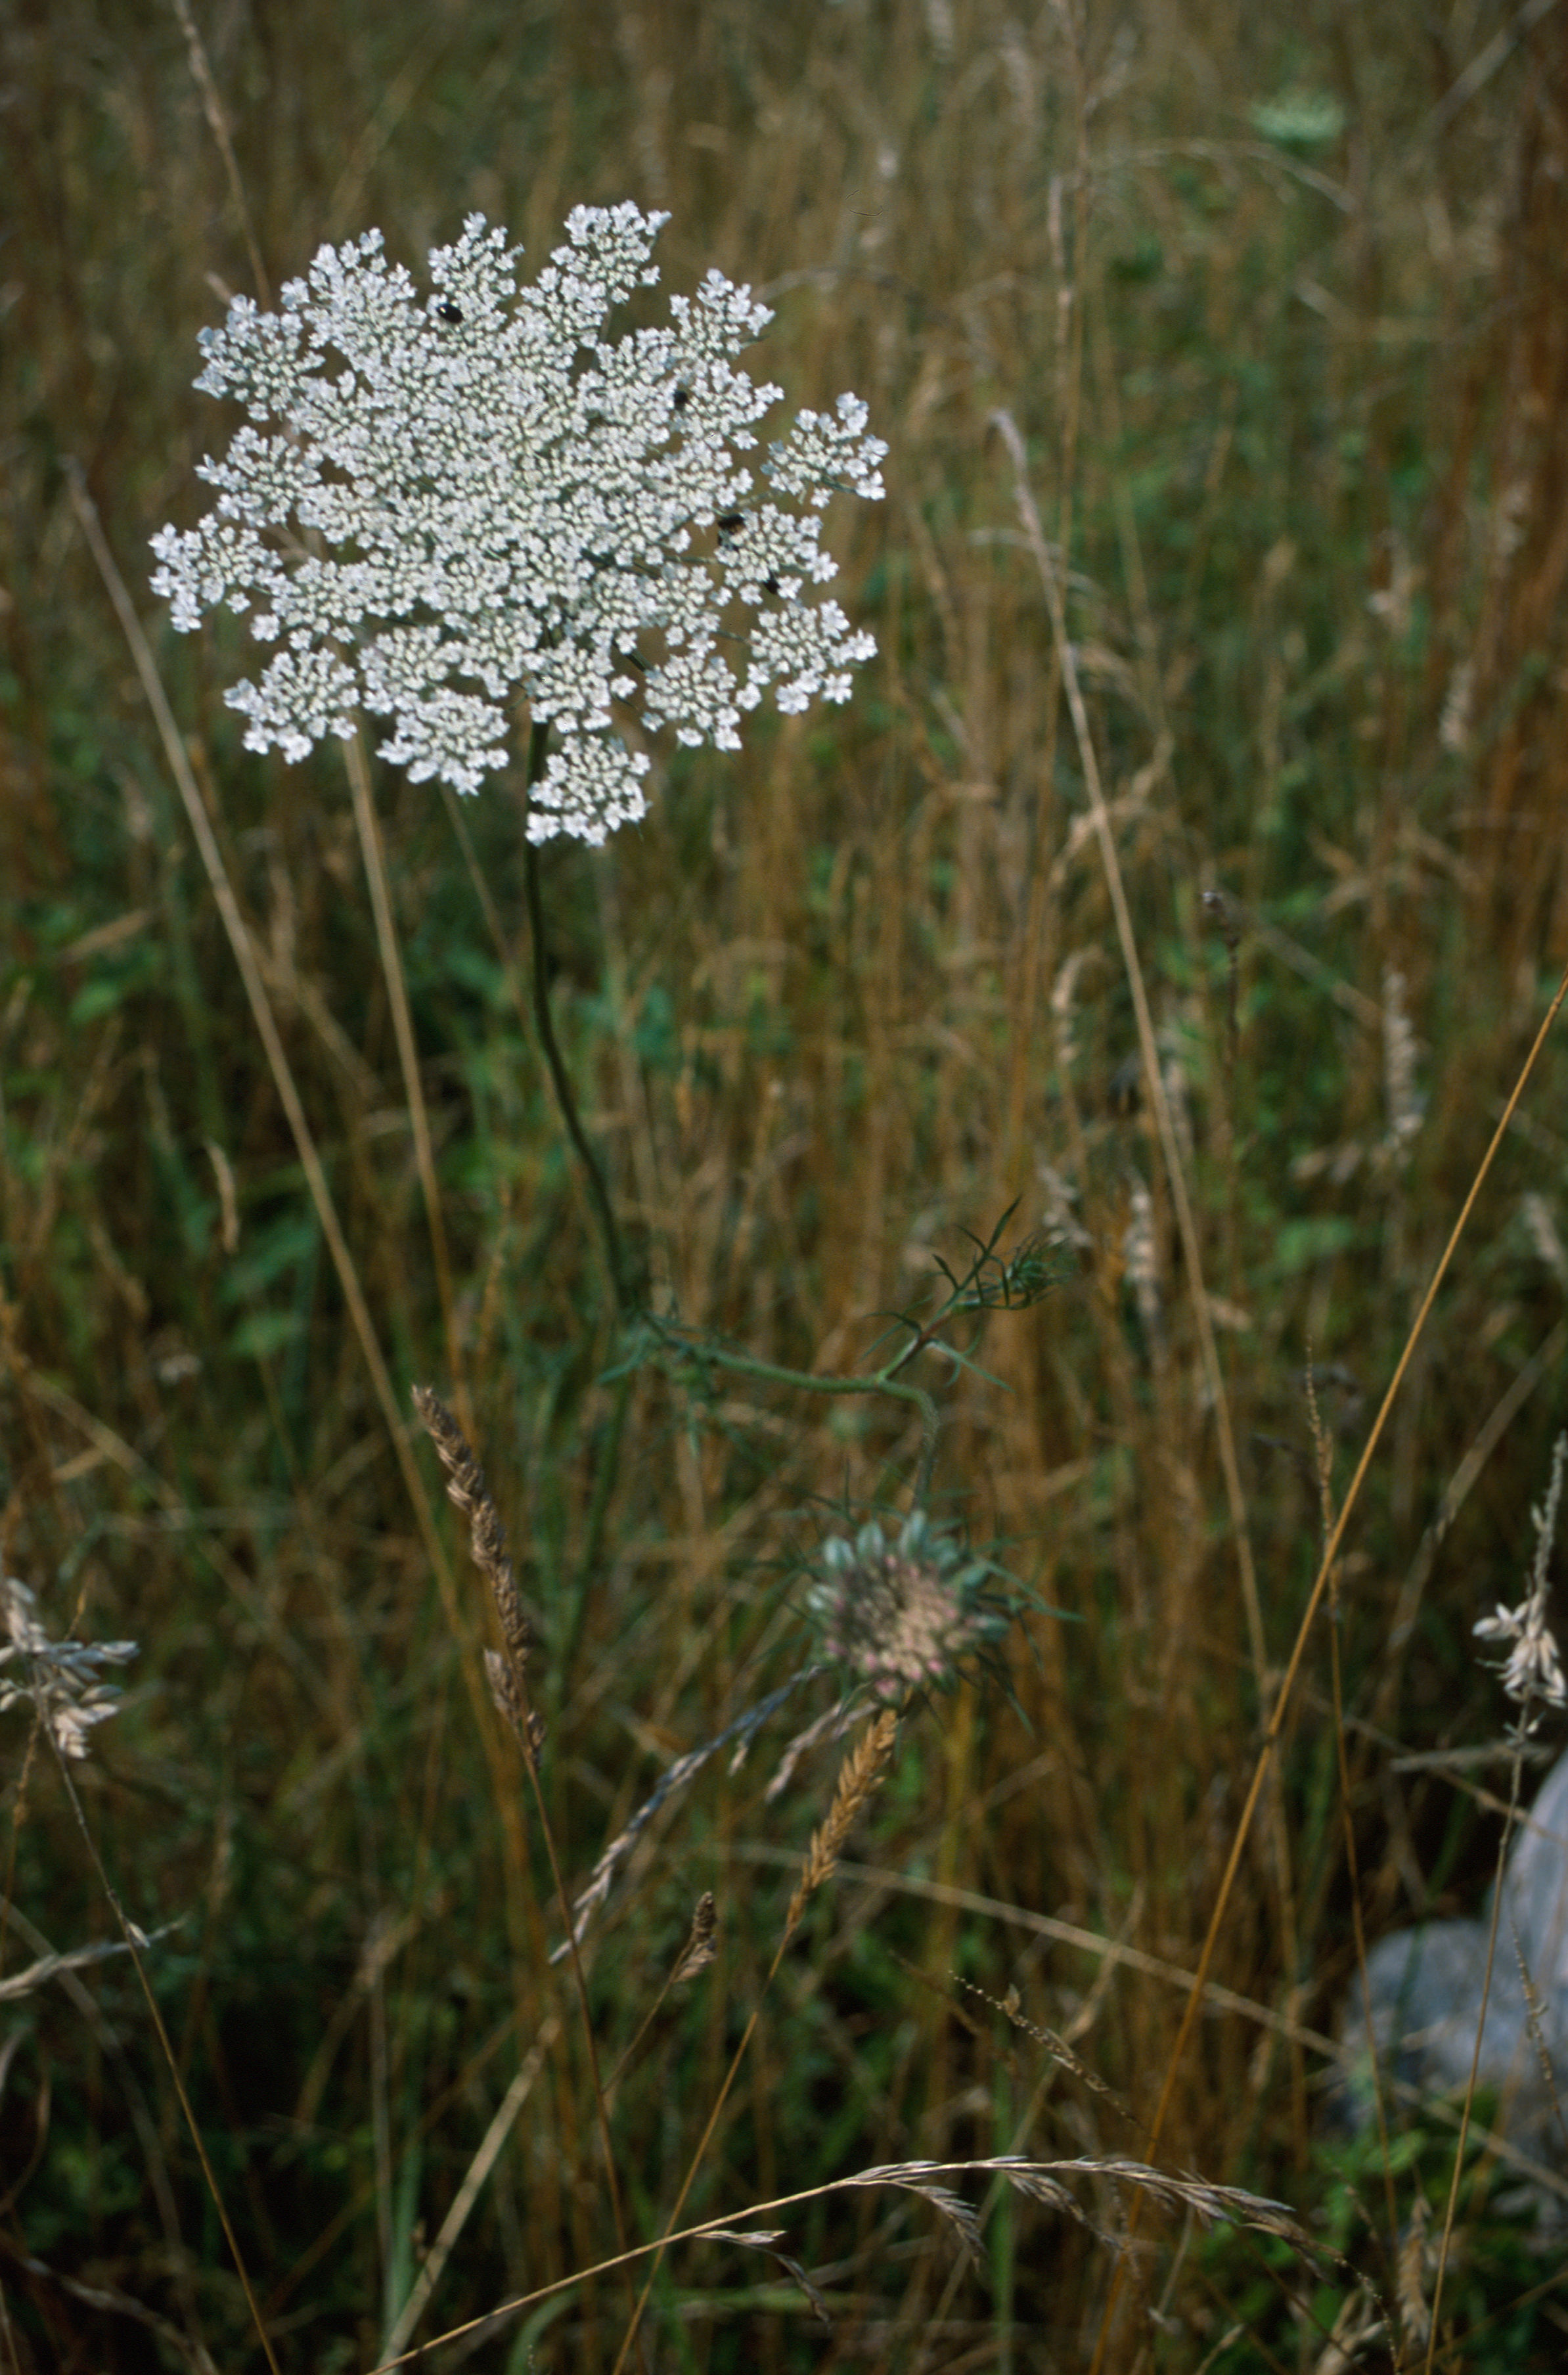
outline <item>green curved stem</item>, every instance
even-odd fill
[[[525,880],[532,950],[531,978],[533,1015],[560,1113],[582,1166],[589,1198],[604,1247],[607,1270],[619,1315],[625,1320],[635,1306],[620,1236],[600,1164],[584,1128],[568,1073],[555,1034],[548,994],[548,970],[537,846],[532,840],[525,840]],[[531,735],[525,799],[543,774],[548,726],[536,723]]]
[[[710,1341],[683,1348],[694,1362],[789,1388],[842,1397],[881,1393],[912,1403],[921,1414],[922,1451],[916,1483],[916,1499],[923,1499],[928,1490],[939,1428],[939,1415],[934,1397],[924,1389],[899,1380],[898,1373],[917,1350],[929,1349],[946,1350],[925,1331],[919,1332],[914,1342],[886,1365],[862,1377],[832,1378],[772,1363]]]

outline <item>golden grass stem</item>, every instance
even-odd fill
[[[129,1952],[158,2040],[171,2079],[182,2113],[236,2271],[249,2311],[272,2375],[282,2375],[242,2251],[217,2180],[183,2078],[180,2063],[147,1976],[141,1949],[147,1941],[127,1916],[102,1861],[87,1819],[65,1757],[48,1725],[42,1727],[50,1742],[71,1809],[96,1874]]]
[[[1499,1841],[1486,1957],[1470,2068],[1464,2095],[1434,2275],[1424,2359],[1425,2375],[1432,2375],[1438,2338],[1441,2298],[1456,2213],[1471,2112],[1478,2082],[1504,1892],[1504,1881],[1507,1849],[1518,1818],[1523,1766],[1523,1732],[1512,1763],[1510,1804]],[[1369,2037],[1372,2029],[1370,1991],[1366,1992]]]
[[[1246,1507],[1224,1378],[1205,1285],[1200,1243],[1160,1060],[1131,913],[1074,651],[1067,630],[1060,575],[1047,545],[1029,481],[1022,439],[1011,413],[1000,408],[990,415],[1013,462],[1017,510],[1044,590],[1057,659],[1073,727],[1137,1022],[1145,1085],[1158,1129],[1189,1281],[1195,1322],[1214,1419],[1231,1518],[1255,1677],[1262,1707],[1267,1701],[1267,1650]]]
[[[472,1449],[453,1416],[428,1388],[414,1388],[415,1405],[448,1473],[448,1497],[469,1520],[472,1557],[490,1588],[505,1646],[505,1654],[487,1652],[494,1698],[514,1734],[522,1753],[560,1910],[566,1928],[568,1953],[581,2020],[617,2241],[623,2254],[628,2247],[624,2216],[591,2010],[572,1906],[543,1790],[538,1758],[545,1728],[532,1707],[526,1670],[533,1637],[518,1594],[504,1527]]]
[[[1189,2041],[1256,1807],[1277,1748],[1310,1634],[1326,1594],[1359,1495],[1402,1383],[1438,1294],[1543,1046],[1568,994],[1568,969],[1566,965],[1472,1181],[1411,1326],[1325,1549],[1249,1784],[1146,2143],[1146,2155],[1152,2160],[1161,2138],[1181,2062]],[[1091,2375],[1100,2375],[1123,2278],[1120,2262],[1113,2275]]]
[[[360,733],[357,730],[343,745],[356,824],[369,889],[380,957],[390,1002],[430,1237],[452,1387],[460,1421],[471,1433],[474,1423],[456,1325],[452,1270],[419,1058],[369,767]]]
[[[934,2202],[958,2230],[965,2249],[973,2251],[977,2230],[973,2211],[940,2186],[940,2180],[960,2177],[999,2177],[1025,2197],[1054,2210],[1081,2215],[1062,2180],[1070,2177],[1111,2178],[1151,2193],[1168,2207],[1197,2208],[1207,2221],[1220,2217],[1284,2238],[1303,2255],[1319,2256],[1322,2249],[1282,2204],[1239,2188],[1216,2186],[1188,2175],[1167,2172],[1124,2156],[1041,2159],[998,2155],[944,2161],[911,2161],[870,2167],[683,2228],[506,2302],[395,2358],[380,2362],[369,2375],[394,2375],[397,2367],[552,2297],[680,2242],[700,2239],[773,2242],[777,2235],[748,2234],[738,2227],[839,2193],[894,2187]]]
[[[73,505],[126,639],[244,986],[252,1015],[290,1128],[319,1224],[323,1231],[409,1498],[454,1634],[463,1638],[457,1592],[356,1267],[343,1233],[321,1159],[281,1039],[251,938],[146,636],[105,538],[79,466],[72,459],[66,467]]]
[[[188,0],[174,0],[175,10],[186,41],[189,62],[208,126],[224,165],[233,207],[250,261],[258,302],[265,309],[272,305],[271,281],[263,261],[226,117],[205,46]]]
[[[810,1840],[802,1874],[793,1893],[777,1948],[682,2181],[677,2199],[611,2372],[620,2375],[631,2350],[667,2245],[677,2239],[674,2230],[756,2030],[764,2000],[811,1896],[831,1877],[855,1819],[883,1775],[896,1741],[898,1719],[891,1709],[884,1709],[874,1719],[843,1761],[828,1816]]]
[[[65,471],[73,506],[124,634],[239,969],[256,1029],[290,1128],[312,1202],[340,1285],[450,1629],[459,1643],[468,1638],[457,1589],[359,1277],[269,1000],[254,948],[147,641],[108,545],[78,464],[71,459]],[[462,1663],[474,1717],[489,1759],[498,1806],[511,1804],[500,1758],[500,1743],[484,1717],[485,1698],[471,1660]],[[505,1827],[513,1877],[520,1875],[524,1855],[516,1824],[508,1819]]]

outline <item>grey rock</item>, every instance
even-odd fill
[[[1552,1768],[1508,1854],[1490,1989],[1485,1986],[1491,1908],[1481,1920],[1440,1920],[1385,1937],[1369,1953],[1365,1991],[1356,1979],[1338,2027],[1343,2062],[1332,2100],[1337,2116],[1359,2128],[1371,2117],[1373,2105],[1368,2026],[1383,2074],[1423,2095],[1461,2094],[1468,2083],[1484,1995],[1486,2012],[1476,2084],[1497,2097],[1496,2127],[1533,2157],[1562,2157],[1563,2125],[1552,2100],[1553,2086],[1568,2115],[1568,1759],[1567,1755]],[[1530,2026],[1518,1962],[1521,1951],[1540,2008],[1539,2038],[1553,2073],[1550,2086]]]

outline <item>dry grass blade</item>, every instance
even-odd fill
[[[414,1403],[446,1470],[448,1497],[468,1519],[473,1557],[490,1588],[506,1646],[506,1655],[486,1649],[486,1672],[496,1707],[514,1733],[521,1747],[559,1906],[568,1923],[567,1945],[590,2074],[592,2095],[617,2239],[623,2256],[627,2247],[623,2210],[586,1982],[571,1922],[566,1886],[540,1779],[538,1761],[545,1728],[528,1698],[525,1670],[534,1637],[519,1597],[502,1524],[477,1459],[454,1417],[430,1388],[415,1387]]]
[[[892,1709],[883,1709],[843,1760],[828,1818],[812,1837],[804,1872],[791,1900],[780,1941],[768,1973],[769,1981],[776,1973],[810,1896],[830,1878],[855,1819],[881,1778],[897,1738],[898,1720]],[[667,2227],[619,2350],[612,2375],[619,2375],[631,2351],[663,2255],[694,2181],[755,2032],[760,2010],[760,1999],[751,2012],[687,2168]]]
[[[1057,2175],[1099,2174],[1131,2185],[1166,2208],[1188,2210],[1205,2225],[1227,2222],[1280,2237],[1309,2260],[1317,2261],[1325,2257],[1325,2247],[1303,2227],[1287,2205],[1243,2188],[1215,2183],[1189,2173],[1162,2170],[1144,2162],[1116,2156],[1020,2165],[1025,2168],[1039,2168]]]
[[[1314,2375],[1350,2375],[1350,2369],[1364,2362],[1362,2356],[1370,2342],[1387,2333],[1387,2322],[1376,2300],[1362,2287],[1358,2286],[1342,2303],[1322,2351],[1315,2364]]]
[[[1136,2124],[1136,2116],[1118,2093],[1085,2063],[1070,2044],[1055,2031],[1032,2022],[1022,2013],[1014,1990],[1000,2000],[977,1984],[954,1972],[955,1983],[987,2003],[1015,2028],[1040,2044],[1046,2053],[1114,2109],[1119,2117],[1130,2124]]]
[[[673,1762],[641,1807],[602,1851],[588,1880],[573,1902],[572,1936],[580,1944],[594,1912],[607,1901],[616,1872],[643,1833],[672,1795],[696,1774],[721,1749],[738,1739],[744,1748],[765,1721],[802,1684],[816,1678],[822,1669],[811,1668],[791,1679],[736,1719],[714,1737]],[[551,1961],[558,1961],[569,1951],[566,1941],[552,1951]]]
[[[716,1960],[715,1938],[718,1925],[713,1894],[706,1891],[697,1902],[689,1933],[678,1956],[607,2084],[607,2094],[612,2093],[641,2054],[642,2049],[672,1990],[690,1983]]]
[[[940,2184],[923,2164],[912,2164],[867,2171],[850,2182],[858,2186],[892,2186],[915,2194],[933,2204],[952,2229],[972,2265],[980,2264],[982,2238],[979,2219],[973,2207],[949,2187]]]
[[[779,2233],[765,2230],[750,2231],[725,2229],[725,2239],[746,2248],[761,2251],[773,2260],[802,2293],[819,2322],[830,2327],[832,2320],[826,2299],[798,2262],[778,2248]]]
[[[1418,1309],[1323,1552],[1232,1837],[1189,1995],[1172,2050],[1149,2133],[1149,2148],[1155,2148],[1161,2134],[1254,1819],[1269,1775],[1308,1642],[1338,1563],[1351,1516],[1418,1344],[1485,1183],[1568,992],[1568,969],[1565,965],[1470,1184]],[[1109,2342],[1116,2300],[1107,2301],[1092,2375],[1098,2375]]]
[[[74,509],[121,625],[242,979],[252,1014],[304,1170],[311,1197],[350,1314],[430,1561],[454,1631],[459,1629],[455,1588],[402,1423],[396,1398],[360,1277],[336,1212],[326,1175],[272,1010],[250,928],[244,919],[147,638],[132,605],[78,465],[67,465],[67,485]]]
[[[127,1941],[109,1940],[61,1953],[52,1952],[37,1958],[23,1969],[0,1980],[0,2003],[10,2002],[38,1991],[65,1973],[77,1971],[106,1959],[130,1952]],[[167,1924],[145,1934],[145,1942],[149,1947],[169,1936],[178,1925]]]
[[[766,2218],[840,2192],[891,2187],[928,2199],[959,2231],[966,2251],[973,2248],[978,2222],[946,2180],[972,2177],[999,2176],[1018,2192],[1051,2208],[1068,2211],[1097,2233],[1060,2180],[1067,2177],[1096,2174],[1145,2189],[1166,2206],[1191,2210],[1198,2218],[1250,2227],[1280,2237],[1314,2263],[1331,2256],[1291,2215],[1284,2205],[1236,2187],[1220,2186],[1124,2157],[1038,2161],[1018,2155],[942,2161],[918,2160],[874,2166],[687,2227],[671,2230],[661,2239],[500,2305],[479,2319],[433,2337],[423,2347],[432,2349],[465,2337],[524,2310],[641,2259],[660,2259],[675,2244],[694,2240],[746,2239],[735,2234],[735,2220]],[[384,2360],[370,2375],[389,2375],[397,2361]],[[622,2349],[623,2360],[631,2339],[629,2334]]]

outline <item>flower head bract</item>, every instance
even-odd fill
[[[531,791],[530,837],[572,833],[593,843],[644,812],[648,754],[624,738],[629,715],[692,745],[737,748],[739,719],[771,690],[784,712],[848,697],[850,669],[875,648],[832,599],[807,597],[837,572],[821,541],[822,514],[835,490],[879,498],[883,443],[867,433],[866,406],[846,393],[831,413],[802,412],[755,470],[756,424],[782,397],[735,366],[771,315],[749,293],[712,270],[695,295],[670,298],[667,324],[607,335],[607,316],[659,277],[649,258],[665,217],[630,205],[572,211],[564,243],[532,284],[520,287],[505,232],[471,215],[456,242],[430,253],[429,295],[385,256],[380,232],[318,252],[308,278],[288,283],[276,313],[236,297],[222,328],[203,332],[201,390],[239,400],[250,414],[223,457],[199,466],[218,502],[195,529],[159,531],[153,583],[184,632],[226,603],[274,653],[265,668],[225,696],[247,718],[246,747],[301,759],[325,735],[349,736],[360,710],[391,722],[380,753],[418,781],[437,777],[467,793],[504,762],[514,704],[554,733],[547,766]]]

